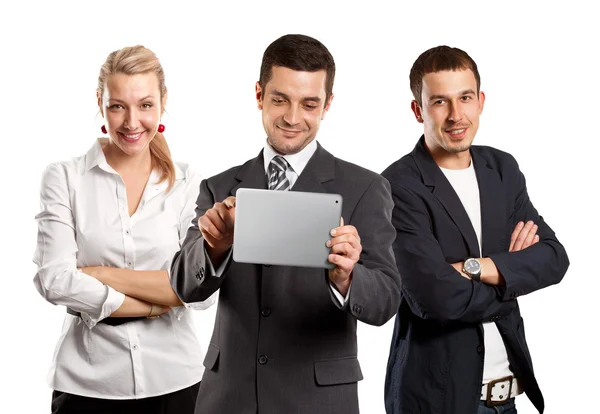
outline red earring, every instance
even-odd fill
[[[165,126],[163,124],[159,124],[158,128],[158,132],[161,133],[163,133],[165,130]]]
[[[101,127],[101,130],[103,134],[107,134],[107,130],[105,126],[103,124]]]

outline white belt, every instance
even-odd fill
[[[486,384],[483,384],[481,392],[481,400],[484,400],[488,406],[499,405],[506,403],[510,399],[523,392],[517,379],[512,376],[496,379],[498,380],[493,380]]]

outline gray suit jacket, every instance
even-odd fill
[[[317,414],[358,414],[357,382],[363,378],[357,358],[356,320],[375,325],[382,325],[396,313],[400,299],[399,278],[392,249],[396,233],[391,221],[393,205],[388,182],[378,174],[336,158],[319,146],[315,153],[291,190],[342,194],[344,223],[357,227],[363,248],[359,262],[354,268],[351,288],[346,306],[342,306],[332,293],[325,269],[245,264],[231,261],[221,278],[210,277],[206,269],[204,243],[197,221],[214,203],[236,193],[237,188],[267,188],[262,152],[258,157],[202,182],[197,203],[196,217],[180,251],[174,258],[171,270],[172,285],[181,300],[188,303],[206,300],[215,290],[220,289],[218,308],[214,330],[204,363],[206,369],[197,400],[196,412],[204,414]]]

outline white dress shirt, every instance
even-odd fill
[[[203,352],[196,336],[192,313],[184,307],[178,307],[156,319],[143,319],[116,326],[98,323],[120,307],[124,300],[123,294],[79,271],[77,267],[104,266],[137,270],[168,270],[174,254],[178,251],[195,214],[195,203],[199,189],[200,177],[182,163],[175,163],[176,178],[174,187],[166,194],[167,182],[157,184],[158,174],[153,170],[136,211],[130,218],[125,185],[119,174],[108,165],[101,147],[108,141],[100,138],[85,155],[66,162],[53,163],[45,170],[41,187],[41,211],[36,217],[39,231],[34,261],[39,267],[33,282],[41,295],[54,305],[63,305],[81,313],[81,318],[67,313],[48,376],[48,383],[54,390],[90,397],[110,399],[136,399],[166,394],[188,387],[200,381],[203,373]],[[195,308],[206,308],[215,302],[214,296],[207,301],[195,304]]]
[[[440,168],[459,197],[469,217],[476,234],[481,255],[482,226],[481,223],[481,213],[479,189],[473,162],[470,165],[467,169],[455,170]],[[509,367],[509,363],[506,348],[495,322],[483,323],[484,333],[484,343],[485,351],[484,362],[483,385],[492,380],[499,379],[513,374]]]

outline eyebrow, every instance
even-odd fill
[[[471,95],[475,95],[476,93],[471,89],[466,89],[468,90],[464,90],[459,93],[459,96]],[[445,95],[433,95],[429,98],[430,102],[432,100],[445,99],[449,99],[449,97]]]
[[[149,95],[147,96],[142,98],[137,101],[139,102],[150,99],[154,99],[154,97],[153,95]],[[110,98],[109,101],[113,101],[118,102],[125,103],[125,101],[115,98]]]
[[[285,99],[290,99],[290,97],[286,94],[282,92],[275,90],[274,90],[269,93],[272,95],[274,95],[279,96]],[[301,99],[304,101],[313,101],[317,103],[321,102],[321,98],[317,96],[313,97],[305,97]]]

